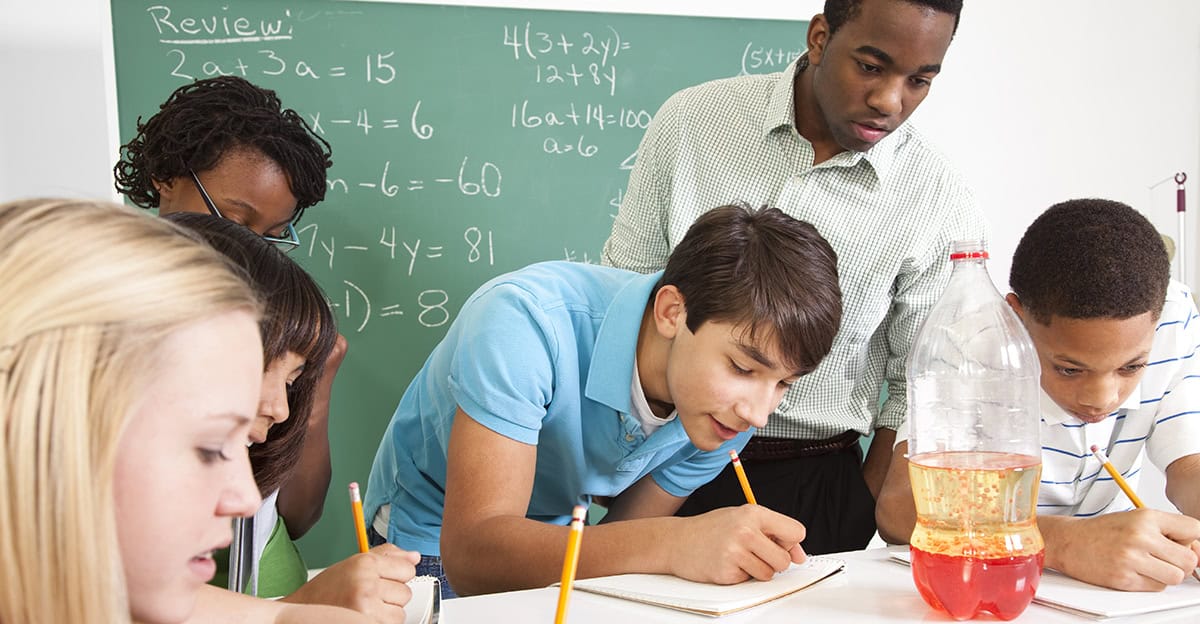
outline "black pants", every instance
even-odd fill
[[[742,462],[758,504],[796,519],[806,526],[806,538],[801,544],[806,554],[820,554],[864,549],[876,531],[874,516],[875,502],[862,477],[862,450],[856,445],[827,455],[777,460],[753,461],[743,458]],[[730,464],[712,481],[693,492],[676,514],[680,516],[698,515],[717,508],[746,504],[745,496]]]

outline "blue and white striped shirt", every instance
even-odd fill
[[[1200,319],[1189,289],[1183,284],[1171,281],[1144,374],[1138,387],[1118,410],[1101,422],[1087,425],[1067,413],[1042,392],[1042,478],[1038,502],[1038,514],[1083,517],[1128,510],[1134,507],[1090,452],[1091,444],[1104,449],[1113,465],[1135,489],[1145,455],[1163,471],[1174,461],[1188,455],[1200,453],[1200,357],[1195,357],[1200,344]]]

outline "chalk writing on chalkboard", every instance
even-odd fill
[[[327,174],[325,201],[307,210],[298,228],[302,244],[290,254],[319,281],[351,346],[337,377],[329,426],[335,473],[365,478],[381,432],[404,389],[472,292],[494,276],[542,260],[597,262],[623,198],[641,138],[661,104],[677,90],[709,80],[742,74],[781,71],[800,54],[807,24],[797,22],[317,0],[111,0],[120,138],[127,142],[173,90],[196,79],[232,73],[274,91],[332,146],[334,165]],[[332,506],[301,545],[309,565],[329,565],[354,546],[343,539],[354,534],[333,496]]]

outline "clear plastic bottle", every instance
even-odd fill
[[[958,620],[970,619],[986,610],[1005,620],[1019,616],[1033,599],[1041,574],[1045,546],[1036,525],[1036,503],[1041,470],[1039,423],[1039,364],[1033,344],[1019,319],[997,291],[986,270],[987,253],[977,240],[952,245],[953,270],[948,286],[920,330],[912,348],[907,370],[908,386],[909,471],[918,519],[911,541],[912,571],[917,589],[928,604]]]

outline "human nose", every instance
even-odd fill
[[[279,424],[287,420],[290,414],[285,384],[275,387],[264,384],[263,391],[259,404],[259,416],[267,418],[273,424]]]
[[[738,403],[735,408],[735,414],[742,420],[757,428],[766,426],[769,414],[775,410],[782,398],[783,389],[773,384],[756,384],[755,388],[747,394],[746,398]]]
[[[899,80],[885,80],[876,85],[868,94],[867,105],[880,115],[887,117],[898,116],[903,110],[903,83]]]
[[[1106,413],[1113,411],[1118,404],[1120,392],[1120,383],[1110,375],[1097,375],[1091,382],[1084,385],[1077,399],[1081,406],[1091,408],[1098,412],[1102,411]]]
[[[229,476],[218,501],[217,515],[224,517],[248,517],[256,513],[262,502],[261,494],[255,481],[249,460],[247,451],[239,451],[239,458],[231,463]]]

